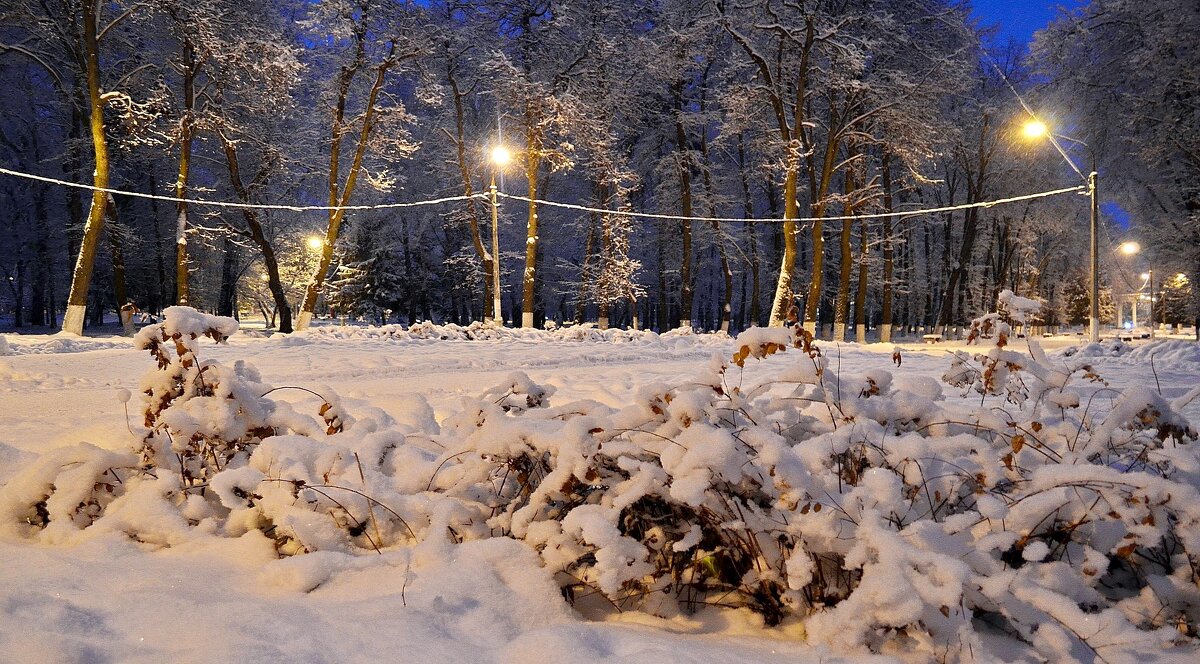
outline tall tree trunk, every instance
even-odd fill
[[[761,268],[758,251],[757,233],[755,228],[753,199],[751,191],[745,153],[744,132],[739,134],[738,147],[738,158],[739,172],[743,196],[743,218],[748,220],[746,225],[751,273],[750,318],[750,325],[761,325],[761,287],[760,280]]]
[[[580,287],[575,303],[574,320],[576,324],[581,324],[585,321],[588,298],[588,289],[597,286],[593,282],[592,273],[593,269],[592,265],[596,226],[598,224],[597,213],[592,213],[589,217],[580,278]]]
[[[685,102],[683,95],[684,80],[679,80],[672,86],[676,111],[675,124],[677,159],[681,206],[681,216],[689,218],[681,223],[681,246],[682,250],[681,265],[680,312],[680,327],[687,328],[692,326],[695,277],[693,273],[692,226],[693,204],[691,186],[691,162],[685,128],[683,122]]]
[[[822,220],[826,207],[826,199],[834,172],[834,162],[838,149],[838,141],[833,127],[831,127],[819,173],[809,163],[809,180],[811,196],[812,215],[815,219],[812,231],[812,273],[805,305],[803,324],[810,332],[815,332],[817,314],[823,292],[824,264],[824,228]]]
[[[157,281],[152,292],[152,300],[150,304],[150,309],[155,315],[160,314],[167,299],[164,289],[166,289],[169,283],[163,251],[163,236],[158,199],[150,199],[152,229],[153,235]],[[154,169],[148,167],[150,191],[154,192],[158,191]]]
[[[539,241],[539,221],[537,208],[538,178],[542,156],[541,134],[537,124],[531,117],[527,117],[527,144],[526,167],[528,207],[525,267],[522,282],[522,309],[521,328],[534,328],[534,316],[536,292]],[[533,113],[532,108],[527,115]]]
[[[376,68],[374,80],[369,90],[362,115],[362,123],[344,185],[341,183],[340,166],[341,143],[345,129],[344,123],[345,109],[354,75],[364,62],[365,27],[360,23],[360,31],[356,34],[357,48],[355,61],[341,70],[330,135],[330,156],[328,198],[330,207],[348,206],[362,168],[362,163],[378,110],[377,101],[384,84],[386,73],[395,63],[395,42],[389,43],[389,53]],[[296,326],[300,330],[308,329],[323,285],[333,259],[334,249],[345,214],[345,209],[334,209],[329,211],[327,230],[318,265],[307,287]]]
[[[843,219],[841,223],[840,236],[840,248],[839,279],[833,326],[833,340],[839,342],[845,341],[845,335],[849,301],[850,281],[853,264],[851,239],[854,224],[852,219]],[[857,193],[856,165],[851,163],[855,157],[853,147],[849,151],[848,163],[844,177],[844,215],[853,216],[856,210],[851,198]]]
[[[883,217],[883,279],[881,299],[881,316],[880,341],[884,343],[890,343],[892,337],[893,315],[893,301],[894,255],[892,232],[892,217]],[[893,184],[891,176],[891,170],[890,151],[884,147],[881,166],[882,174],[884,212],[890,213],[894,211],[893,196]]]
[[[856,342],[860,344],[866,343],[866,308],[868,273],[868,239],[869,232],[867,220],[862,220],[860,224],[860,248],[858,262],[858,274],[855,307]]]
[[[178,174],[174,189],[176,198],[186,198],[190,172],[192,144],[194,133],[194,120],[196,63],[194,50],[189,40],[185,39],[182,54],[183,112],[180,122],[180,152]],[[189,263],[187,238],[188,228],[188,204],[181,200],[176,203],[176,304],[190,305],[189,278]]]
[[[598,328],[607,329],[610,323],[609,317],[613,294],[615,290],[608,280],[612,277],[610,272],[613,262],[613,245],[612,226],[609,219],[602,215],[597,217],[600,227],[601,249],[600,253],[599,278],[597,285],[598,317]],[[598,207],[608,210],[611,203],[608,186],[603,182],[597,182],[597,193]]]
[[[966,278],[966,269],[970,266],[978,231],[979,215],[979,208],[971,208],[965,211],[962,242],[958,255],[958,259],[950,273],[943,299],[941,314],[938,324],[943,328],[953,322],[958,322],[962,315],[961,303],[957,310],[953,303],[962,299],[961,287]],[[985,113],[980,128],[978,151],[974,164],[964,163],[966,173],[967,203],[973,203],[983,200],[985,185],[988,176],[987,172],[994,143],[989,146],[990,117]],[[949,254],[949,242],[946,249]]]
[[[483,284],[483,316],[485,320],[498,318],[494,308],[494,302],[492,278],[494,258],[483,242],[477,205],[473,195],[473,184],[466,152],[465,121],[465,111],[462,99],[468,94],[461,92],[454,67],[450,66],[447,70],[447,79],[450,84],[455,108],[455,143],[458,163],[464,194],[468,198],[465,204],[473,247],[481,263],[481,268],[484,275]]]
[[[660,221],[658,227],[656,253],[656,259],[658,287],[658,297],[656,322],[659,332],[666,332],[669,328],[670,321],[669,303],[667,292],[668,288],[666,272],[666,239],[668,225],[666,221]]]
[[[241,208],[241,212],[247,228],[246,234],[260,250],[268,276],[268,286],[275,304],[275,312],[272,317],[278,316],[278,332],[289,333],[293,332],[292,311],[281,281],[277,258],[272,244],[266,236],[257,209]],[[218,134],[223,144],[231,184],[240,202],[249,204],[252,200],[240,174],[240,167],[235,145],[222,134]]]
[[[730,328],[731,305],[733,292],[733,276],[725,244],[725,240],[720,223],[714,220],[710,222],[716,244],[723,281],[723,286],[719,328],[721,332],[728,333]],[[702,135],[701,140],[701,152],[705,167],[703,173],[703,180],[709,203],[708,210],[710,218],[716,218],[718,211],[715,204],[717,193],[714,186],[711,174],[712,165],[710,161],[706,136]],[[703,112],[703,103],[701,110]]]
[[[115,307],[125,335],[132,335],[133,331],[132,316],[132,311],[125,308],[129,301],[126,282],[126,268],[118,229],[116,225],[117,211],[115,200],[109,194],[106,208],[107,222],[106,227],[113,267],[112,272]]]
[[[731,306],[733,291],[733,276],[727,254],[726,241],[721,229],[720,221],[710,221],[713,232],[723,278],[723,286],[719,328],[721,332],[728,333],[730,328]],[[700,140],[701,156],[703,163],[703,181],[709,204],[708,209],[710,218],[717,218],[716,200],[717,196],[712,177],[712,164],[708,147],[707,128],[702,126]],[[707,110],[707,95],[709,84],[709,75],[715,60],[710,60],[703,73],[701,80],[701,90],[699,106],[700,115],[704,117]]]
[[[234,244],[230,237],[225,237],[222,248],[223,252],[221,284],[217,310],[218,315],[230,317],[235,317],[235,312],[237,289],[237,257]]]
[[[97,43],[95,6],[91,0],[85,0],[82,4],[83,42],[89,102],[90,124],[95,163],[93,183],[97,189],[107,188],[109,181],[109,162],[103,117],[103,103],[101,99],[99,60]],[[63,331],[78,335],[82,334],[90,283],[93,271],[96,251],[103,226],[106,206],[106,195],[101,191],[94,191],[90,208],[72,278],[67,310],[63,322]]]
[[[784,187],[784,200],[785,206],[783,227],[783,254],[769,324],[775,328],[783,325],[795,294],[792,285],[796,261],[798,225],[795,219],[799,217],[797,199],[798,157],[792,149],[788,157],[788,164]]]

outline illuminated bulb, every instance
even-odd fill
[[[309,249],[315,251],[321,249],[323,246],[323,239],[319,237],[314,235],[315,236],[309,236],[306,240],[306,244]]]
[[[1039,120],[1032,120],[1024,124],[1022,131],[1025,136],[1030,139],[1043,137],[1049,133],[1047,125]]]
[[[1132,255],[1140,252],[1141,247],[1139,243],[1131,241],[1127,241],[1120,245],[1120,251],[1127,255]]]
[[[502,167],[510,163],[512,159],[512,154],[505,146],[499,145],[493,148],[491,152],[491,160],[495,166]]]

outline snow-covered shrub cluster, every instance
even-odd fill
[[[1088,369],[1057,364],[1030,341],[1028,354],[1009,348],[1004,317],[992,317],[994,347],[956,358],[946,380],[974,396],[964,403],[948,401],[935,380],[875,369],[859,375],[836,372],[803,328],[749,330],[738,337],[732,358],[714,357],[703,374],[682,385],[647,385],[620,409],[590,401],[555,403],[553,390],[517,373],[439,422],[422,398],[391,415],[367,407],[350,418],[332,394],[322,393],[321,419],[301,414],[275,397],[251,367],[199,361],[196,339],[231,335],[232,322],[172,308],[165,322],[138,336],[159,364],[144,382],[145,420],[137,447],[124,453],[78,445],[44,456],[0,489],[1,526],[47,542],[117,531],[159,546],[201,536],[267,536],[283,556],[322,550],[368,553],[421,540],[519,539],[533,548],[572,601],[584,611],[638,609],[668,616],[708,606],[748,607],[770,624],[802,619],[810,639],[842,651],[922,653],[943,661],[971,660],[986,652],[979,632],[1001,630],[1051,660],[1102,658],[1108,649],[1155,649],[1194,637],[1200,618],[1200,465],[1194,428],[1160,395],[1142,387],[1115,394]],[[769,380],[754,381],[756,364],[782,354],[787,367]]]
[[[400,341],[417,340],[509,340],[547,342],[608,342],[612,343],[665,341],[686,338],[691,342],[712,345],[728,343],[729,337],[725,333],[696,334],[689,328],[680,328],[659,334],[649,330],[632,330],[615,328],[601,329],[592,323],[560,326],[548,321],[545,329],[501,327],[493,323],[476,321],[464,326],[451,323],[439,324],[426,321],[408,326],[393,324],[381,326],[316,326],[290,338],[319,340],[330,339],[374,339]]]

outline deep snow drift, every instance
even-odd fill
[[[737,338],[567,330],[536,334],[461,329],[321,329],[286,338],[241,339],[219,346],[190,335],[229,336],[230,322],[177,310],[163,329],[146,328],[136,341],[13,337],[0,364],[0,399],[10,420],[0,437],[1,648],[20,661],[241,660],[363,661],[389,655],[406,660],[520,661],[536,656],[564,661],[757,661],[779,656],[813,662],[883,653],[907,659],[1170,659],[1191,662],[1200,601],[1192,570],[1200,545],[1194,393],[1200,361],[1186,341],[1104,351],[997,345],[1003,322],[967,350],[816,344],[785,330],[752,330]]]

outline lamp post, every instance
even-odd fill
[[[1155,299],[1153,275],[1153,271],[1152,267],[1148,267],[1147,272],[1142,274],[1142,278],[1146,280],[1149,290],[1150,301],[1149,306],[1150,311],[1149,315],[1150,321],[1150,337],[1152,340],[1155,336],[1156,323],[1155,308]]]
[[[1126,256],[1132,257],[1141,251],[1141,245],[1135,241],[1125,241],[1119,247],[1119,251]],[[1132,315],[1133,321],[1133,325],[1137,326],[1137,307],[1140,300],[1140,293],[1141,287],[1138,288],[1139,297],[1134,301]],[[1140,275],[1145,280],[1149,278],[1147,274]]]
[[[511,161],[512,157],[511,152],[502,145],[496,145],[491,152],[491,160],[494,166],[489,187],[491,208],[492,236],[492,267],[493,319],[503,328],[504,322],[501,306],[499,241],[498,228],[498,195],[496,183],[496,170],[501,169]]]
[[[1086,181],[1090,200],[1090,271],[1091,275],[1090,314],[1090,341],[1094,343],[1099,341],[1099,263],[1098,230],[1099,211],[1098,206],[1098,176],[1095,153],[1087,143],[1070,137],[1052,133],[1046,124],[1033,118],[1021,128],[1025,137],[1032,139],[1044,137],[1048,138],[1060,154],[1077,174]],[[1091,158],[1091,171],[1086,177],[1057,142],[1058,137],[1079,145],[1087,149]]]
[[[1150,333],[1150,338],[1154,338],[1156,333],[1155,298],[1153,275],[1153,268],[1148,257],[1147,260],[1147,271],[1139,275],[1144,281],[1149,290],[1150,304],[1149,303]],[[1119,248],[1122,253],[1128,256],[1132,256],[1141,252],[1142,247],[1138,242],[1132,241],[1128,241],[1121,244]]]

